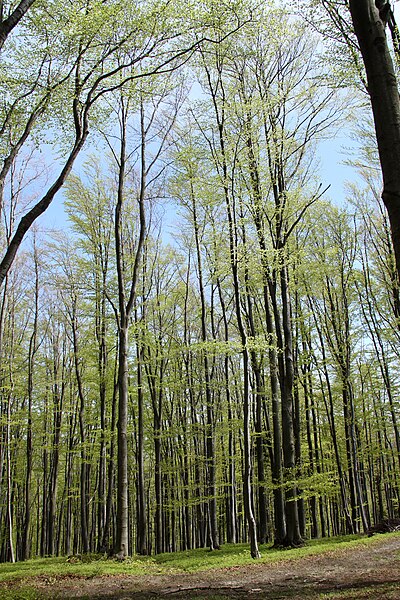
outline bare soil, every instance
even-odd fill
[[[211,600],[222,600],[228,598],[258,600],[264,599],[273,600],[283,599],[298,600],[307,600],[320,598],[361,600],[365,599],[382,600],[400,600],[400,536],[387,538],[383,535],[377,544],[355,548],[351,548],[320,555],[267,564],[255,563],[249,566],[228,568],[191,574],[139,576],[124,575],[88,578],[71,577],[49,581],[44,578],[37,578],[31,583],[45,598],[107,600],[111,599],[126,600],[147,600],[158,598],[185,600],[199,598]]]

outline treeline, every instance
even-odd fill
[[[260,542],[294,547],[307,538],[361,532],[382,518],[399,516],[400,473],[399,382],[400,291],[387,221],[378,200],[373,149],[361,140],[368,163],[358,186],[349,190],[349,204],[341,208],[328,201],[317,170],[318,142],[333,134],[352,99],[327,77],[314,35],[307,25],[271,9],[230,37],[196,49],[186,70],[111,90],[93,126],[97,132],[97,149],[67,182],[64,191],[71,230],[45,235],[36,230],[5,279],[0,306],[0,488],[0,557],[2,561],[41,556],[87,552],[157,553],[250,540],[252,556],[258,557]],[[10,241],[23,190],[36,180],[37,167],[28,153],[16,156],[3,193],[4,238]]]

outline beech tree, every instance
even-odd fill
[[[389,2],[381,2],[370,0],[357,1],[349,0],[349,5],[355,33],[359,43],[367,78],[367,89],[370,97],[375,126],[376,137],[382,171],[383,182],[382,199],[388,211],[398,274],[400,277],[400,176],[399,167],[400,161],[400,106],[398,82],[386,35],[387,24],[393,15]]]
[[[104,101],[108,94],[132,82],[158,74],[174,71],[187,62],[197,48],[207,42],[216,42],[206,35],[214,7],[206,6],[200,17],[195,6],[178,1],[174,4],[166,3],[161,9],[157,1],[137,5],[114,2],[106,5],[95,2],[74,3],[61,13],[55,2],[53,14],[49,16],[45,10],[39,11],[38,17],[27,24],[28,32],[41,48],[42,38],[52,37],[55,48],[48,48],[37,64],[29,65],[34,73],[27,92],[22,85],[17,88],[15,95],[9,101],[0,135],[6,139],[12,119],[23,104],[26,97],[31,101],[32,92],[42,88],[38,81],[44,79],[44,92],[28,113],[28,117],[17,140],[12,143],[0,177],[0,187],[16,155],[20,152],[45,109],[52,110],[56,116],[55,125],[63,131],[63,163],[58,174],[42,196],[21,218],[0,262],[0,286],[3,281],[25,236],[34,222],[48,207],[63,186],[78,156],[84,147],[91,127],[95,124],[96,114],[108,114]],[[223,12],[226,37],[240,27],[246,16],[232,11],[228,5]],[[54,63],[63,66],[54,83],[46,67]],[[0,67],[6,73],[9,61],[19,59],[12,55]],[[181,14],[186,15],[185,27],[181,27]],[[57,90],[55,103],[50,102],[53,98]],[[124,61],[118,60],[124,53]]]
[[[398,275],[400,271],[400,183],[398,167],[400,154],[400,106],[396,68],[393,58],[393,52],[398,59],[399,53],[399,42],[398,29],[390,2],[383,0],[349,0],[349,2],[332,2],[328,0],[321,0],[313,6],[321,6],[329,16],[331,21],[330,31],[333,36],[340,40],[341,44],[350,54],[349,65],[353,62],[356,72],[356,81],[353,76],[353,83],[364,88],[369,95],[373,117],[383,183],[381,198],[388,212]],[[392,40],[392,45],[388,40],[389,30]]]

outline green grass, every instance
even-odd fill
[[[18,587],[18,589],[1,589],[1,600],[43,600],[43,595],[33,588],[29,587]]]
[[[250,557],[248,544],[225,545],[218,551],[211,552],[206,549],[200,549],[184,552],[157,555],[154,559],[160,566],[168,566],[178,572],[186,572],[191,573],[205,570],[247,565],[257,562],[268,563],[285,560],[293,560],[307,556],[316,555],[327,552],[344,550],[362,545],[368,545],[376,543],[383,538],[379,536],[368,538],[364,536],[355,535],[351,536],[342,536],[328,539],[314,540],[307,542],[304,547],[289,549],[276,549],[268,545],[260,547],[261,559],[256,561]],[[387,534],[396,536],[400,534]]]
[[[399,590],[398,583],[385,583],[380,585],[375,585],[371,587],[363,587],[360,589],[351,588],[351,589],[320,594],[315,600],[399,600]]]
[[[143,557],[135,556],[127,559],[122,563],[96,555],[85,556],[68,560],[64,557],[58,558],[40,558],[14,564],[8,563],[0,564],[0,582],[5,582],[17,579],[22,583],[29,584],[29,579],[33,577],[44,577],[50,581],[65,577],[79,577],[90,578],[98,576],[123,574],[132,575],[191,573],[213,569],[227,568],[258,563],[267,564],[271,562],[293,560],[304,557],[330,552],[347,550],[363,545],[372,545],[382,540],[382,536],[375,536],[371,538],[356,536],[348,536],[319,540],[314,540],[306,543],[305,547],[283,550],[276,549],[264,545],[260,549],[262,558],[255,562],[250,556],[248,544],[228,545],[223,545],[219,551],[210,552],[206,549],[200,549],[184,552],[158,555],[154,557]],[[398,532],[384,536],[400,536]],[[28,589],[26,598],[31,600]],[[1,595],[2,600],[7,597]]]
[[[103,575],[124,574],[139,575],[144,573],[153,574],[163,573],[166,574],[174,572],[168,567],[159,567],[153,558],[149,557],[137,557],[127,558],[123,563],[108,559],[98,555],[91,555],[82,559],[76,558],[71,561],[64,557],[58,558],[39,558],[13,564],[9,563],[0,564],[0,582],[8,581],[15,578],[38,577],[45,577],[49,579],[70,576],[90,578]]]

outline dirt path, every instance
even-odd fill
[[[292,600],[305,600],[320,598],[400,600],[400,537],[388,538],[383,537],[378,543],[365,547],[287,561],[283,561],[269,565],[261,564],[196,573],[165,576],[114,576],[85,579],[70,578],[55,582],[36,581],[36,585],[43,593],[43,598],[81,598],[101,600],[148,600],[154,598],[165,598],[169,600],[203,598],[210,600],[220,600],[228,598],[259,600],[263,599],[274,600],[288,598]]]

